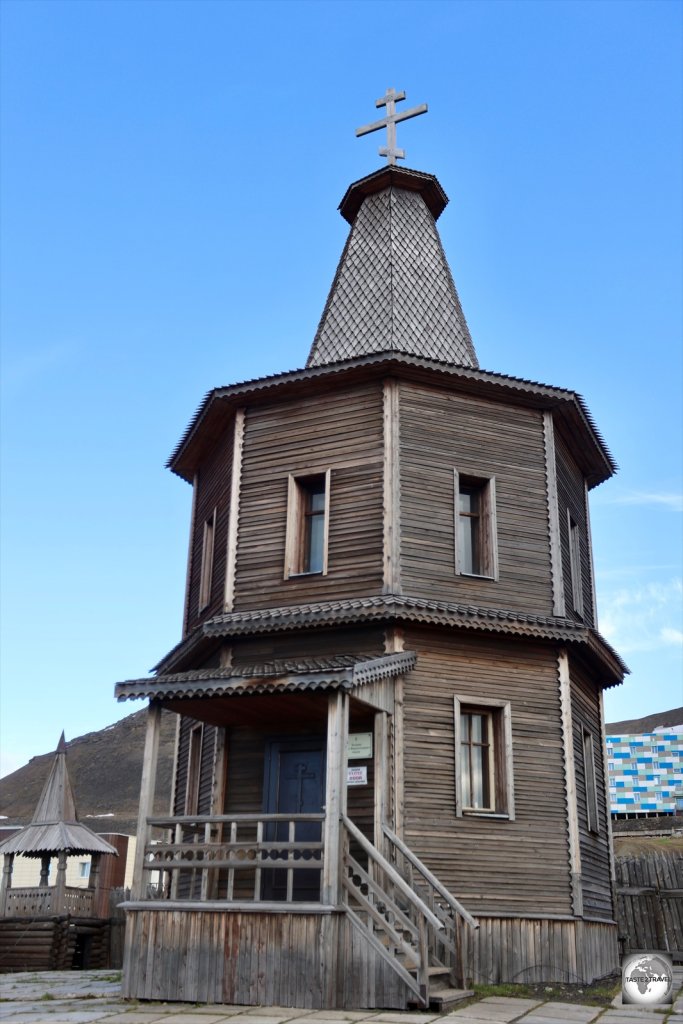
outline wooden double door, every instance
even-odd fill
[[[264,812],[268,814],[299,814],[322,813],[324,809],[326,777],[326,737],[273,738],[265,743]],[[322,877],[322,860],[319,867],[297,869],[293,873],[293,900],[319,902]],[[263,871],[263,899],[282,901],[287,897],[287,869],[274,868]],[[295,839],[297,843],[320,842],[322,837],[322,822],[301,822],[296,824]],[[288,842],[290,825],[285,821],[268,824],[266,835],[267,841]]]

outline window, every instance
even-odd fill
[[[288,511],[285,568],[285,577],[309,574],[326,574],[329,522],[330,470],[326,472],[298,477],[291,475],[289,479],[288,496]]]
[[[216,508],[210,517],[204,522],[200,578],[199,611],[203,611],[209,604],[211,599],[212,576],[213,572],[215,527],[216,521]]]
[[[457,469],[454,473],[455,492],[456,526],[455,569],[457,574],[480,576],[497,579],[498,574],[496,534],[495,491],[495,479],[478,479],[459,474]]]
[[[455,698],[455,744],[456,816],[477,815],[514,818],[514,803],[512,757],[511,716],[510,703],[491,699],[460,696]]]
[[[593,734],[583,729],[583,747],[584,777],[586,798],[587,820],[588,830],[595,833],[599,833],[598,809]]]
[[[79,877],[84,879],[88,879],[90,875],[91,864],[89,860],[84,862],[79,862]]]
[[[570,552],[570,569],[572,593],[572,602],[574,610],[578,615],[583,616],[583,588],[580,535],[579,526],[568,511],[569,548]]]
[[[198,813],[199,805],[199,797],[203,727],[200,723],[192,727],[189,738],[185,803],[185,815],[193,815]]]

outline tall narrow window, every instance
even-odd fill
[[[456,815],[484,815],[514,818],[514,802],[511,721],[511,707],[509,702],[481,697],[455,697],[455,737]]]
[[[307,574],[326,574],[329,519],[329,502],[330,470],[325,473],[299,477],[289,476],[289,487],[285,577]]]
[[[189,738],[185,803],[185,815],[191,815],[197,814],[199,806],[199,797],[203,727],[200,723],[192,727]]]
[[[568,511],[568,522],[572,597],[573,608],[578,615],[583,615],[583,585],[581,555],[580,532],[579,526]]]
[[[495,775],[493,759],[492,715],[487,712],[463,711],[461,718],[461,737],[460,748],[463,809],[492,810],[491,794],[495,783]]]
[[[461,475],[456,470],[454,475],[455,485],[456,531],[455,569],[458,574],[497,578],[498,573],[497,556],[495,503],[495,479],[477,479]]]
[[[211,601],[211,595],[214,553],[214,546],[216,515],[216,508],[213,513],[204,523],[202,549],[202,556],[200,576],[199,609],[200,613]]]
[[[599,833],[599,827],[596,778],[593,736],[589,731],[583,729],[583,754],[587,817],[587,824],[590,832]]]

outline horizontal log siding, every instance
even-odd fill
[[[198,470],[197,490],[191,549],[190,553],[187,627],[188,633],[201,621],[223,611],[226,572],[227,540],[233,449],[233,424],[225,432],[203,459]],[[214,507],[217,511],[215,530],[211,596],[208,606],[200,613],[199,602],[204,525],[213,513]]]
[[[404,759],[405,841],[471,913],[570,914],[571,907],[562,738],[555,651],[550,647],[495,642],[484,637],[465,640],[422,631],[406,630],[405,647],[418,653],[417,668],[405,677],[404,718]],[[454,721],[453,696],[464,694],[511,701],[516,821],[455,816]]]
[[[123,998],[271,1006],[289,1006],[309,1009],[406,1008],[410,992],[342,913],[313,914],[199,910],[171,911],[158,908],[154,910],[129,910],[122,987]]]
[[[401,573],[403,592],[408,595],[546,614],[552,614],[552,593],[542,414],[537,411],[410,384],[400,383]],[[499,581],[455,575],[454,469],[462,475],[483,478],[495,476]]]
[[[555,440],[559,523],[566,613],[567,617],[594,625],[594,619],[588,525],[586,516],[584,478],[561,435],[556,431]],[[579,616],[574,609],[572,591],[572,580],[567,511],[569,511],[580,532],[583,616]]]
[[[242,610],[356,596],[360,593],[381,592],[383,565],[383,402],[380,383],[332,393],[318,402],[300,400],[247,410],[240,502],[234,610]],[[288,475],[323,471],[331,468],[328,573],[284,579]],[[360,461],[361,465],[343,465]]]
[[[612,919],[613,913],[610,875],[609,842],[605,785],[605,768],[601,738],[600,717],[600,701],[596,686],[581,667],[570,662],[574,751],[581,862],[584,916]],[[583,744],[583,728],[590,732],[593,737],[599,830],[598,834],[588,831]]]
[[[376,658],[384,654],[384,631],[379,628],[359,628],[354,629],[328,630],[271,636],[235,642],[232,648],[232,663],[235,667],[243,665],[261,664],[265,661],[285,659],[296,660],[331,657],[336,655],[364,653]]]

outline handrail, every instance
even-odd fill
[[[172,825],[211,824],[222,824],[234,822],[241,823],[257,822],[261,821],[265,823],[290,821],[303,822],[321,822],[325,820],[325,813],[300,813],[278,814],[252,813],[240,813],[238,814],[206,815],[191,815],[155,817],[150,817],[146,819],[148,825],[158,827],[168,827]]]
[[[394,884],[431,924],[438,931],[443,930],[444,924],[430,909],[427,905],[376,848],[367,839],[363,834],[346,815],[342,815],[342,820],[349,832],[371,859],[384,871]]]
[[[395,833],[384,824],[382,828],[385,835],[400,852],[406,858],[440,895],[453,911],[463,918],[472,928],[479,929],[479,924],[476,920],[452,895]]]

